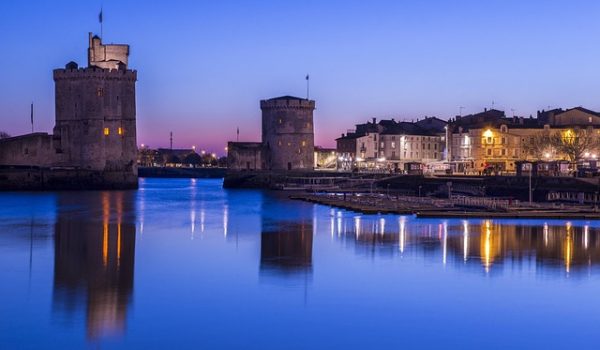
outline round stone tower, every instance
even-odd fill
[[[266,168],[272,170],[312,170],[314,162],[314,139],[313,112],[315,108],[315,101],[289,96],[285,96],[261,101],[260,105],[262,112],[262,142],[265,150]]]

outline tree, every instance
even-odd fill
[[[3,131],[0,131],[0,139],[2,139],[11,137],[12,136],[7,133]]]
[[[550,136],[550,143],[557,151],[565,156],[572,163],[575,170],[577,169],[576,165],[579,160],[583,159],[585,154],[598,151],[599,145],[597,138],[594,138],[592,133],[584,129],[569,129],[561,132],[556,132]]]
[[[529,140],[526,140],[522,148],[526,151],[527,155],[535,160],[541,160],[547,158],[550,153],[551,155],[554,148],[554,146],[551,141],[552,137],[547,131],[542,131],[529,138]]]
[[[184,157],[183,162],[185,164],[194,167],[196,167],[202,164],[202,157],[196,153],[194,152],[191,153]]]

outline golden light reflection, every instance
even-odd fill
[[[117,265],[120,265],[121,257],[121,223],[119,222],[117,226]]]
[[[483,136],[487,138],[489,137],[493,137],[493,133],[491,129],[488,129],[484,131]]]
[[[108,263],[108,254],[109,232],[110,206],[109,197],[107,192],[102,192],[102,201],[103,223],[103,263],[106,267]]]
[[[571,262],[572,264],[573,252],[573,243],[572,230],[572,226],[571,222],[567,222],[566,225],[566,232],[564,246],[564,254],[565,268],[567,273],[570,272]]]
[[[107,266],[108,260],[108,223],[104,223],[103,226],[103,262],[104,266]]]
[[[486,272],[489,272],[492,261],[492,233],[491,224],[490,220],[486,220],[484,227],[484,238],[482,242],[483,246],[482,253],[482,258],[484,267]]]

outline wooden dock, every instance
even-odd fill
[[[297,193],[288,197],[292,199],[305,201],[366,214],[389,214],[412,215],[423,218],[518,218],[529,219],[533,218],[554,219],[576,219],[595,220],[600,219],[600,212],[590,206],[560,205],[545,203],[528,203],[498,198],[473,197],[457,196],[450,199],[393,195],[377,193],[322,193],[318,194],[304,193]]]

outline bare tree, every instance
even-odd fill
[[[561,132],[556,132],[550,136],[550,142],[555,149],[560,153],[566,156],[568,160],[572,163],[575,170],[578,161],[584,158],[585,153],[589,153],[598,151],[599,145],[597,138],[594,138],[592,133],[587,131],[584,129],[569,129]]]
[[[2,139],[11,137],[12,136],[7,133],[3,131],[0,131],[0,139]]]
[[[534,135],[524,142],[523,149],[526,151],[527,155],[535,160],[542,160],[547,154],[551,154],[554,148],[551,139],[551,135],[546,131],[541,131]]]

